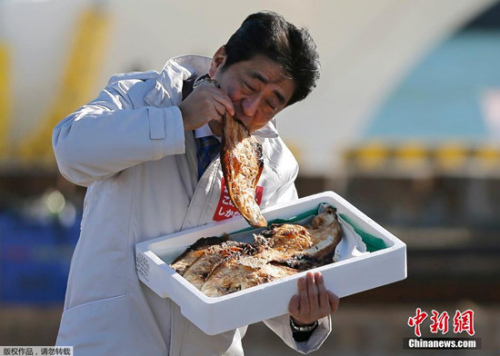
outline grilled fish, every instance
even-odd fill
[[[181,275],[183,275],[187,268],[188,268],[200,257],[205,254],[206,250],[211,246],[220,244],[224,242],[228,241],[228,236],[224,235],[223,237],[210,237],[202,238],[198,240],[193,244],[186,249],[183,253],[174,260],[170,266],[174,269]]]
[[[234,205],[251,226],[258,227],[263,227],[267,226],[267,221],[263,216],[258,205],[255,200],[256,187],[264,166],[262,154],[263,154],[262,145],[258,139],[250,135],[248,131],[242,123],[229,115],[225,115],[223,119],[223,129],[221,149],[221,161],[223,173],[230,198]]]
[[[286,266],[267,263],[259,266],[252,263],[248,264],[245,257],[232,257],[219,264],[212,272],[209,277],[200,289],[205,294],[210,297],[217,297],[265,283],[298,273],[300,271]]]
[[[204,252],[186,268],[183,274],[183,277],[196,287],[200,289],[205,282],[212,271],[220,262],[232,255],[246,253],[246,249],[252,249],[251,245],[245,243],[233,241],[228,241],[218,245],[213,245],[201,251]]]
[[[224,240],[212,237],[201,239],[190,247],[171,264],[183,277],[208,296],[215,297],[241,290],[288,276],[319,266],[331,263],[335,248],[342,238],[342,230],[334,208],[327,208],[324,212],[314,217],[308,226],[296,224],[274,224],[254,237],[254,244],[232,241],[226,236]]]
[[[329,206],[323,213],[317,215],[312,221],[311,226],[304,226],[297,224],[274,224],[268,229],[263,231],[260,236],[256,236],[257,245],[264,251],[260,252],[266,256],[265,259],[290,266],[301,270],[305,270],[331,262],[335,249],[342,237],[342,231],[335,210]]]

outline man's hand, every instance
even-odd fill
[[[222,121],[222,117],[227,113],[234,116],[234,109],[233,104],[229,97],[220,89],[212,85],[198,85],[185,100],[181,102],[178,106],[181,111],[184,123],[184,131],[193,130],[202,126],[212,120],[220,122]]]
[[[327,291],[324,282],[323,277],[320,272],[312,273],[313,272],[308,272],[305,277],[298,279],[298,285],[299,293],[291,298],[289,305],[289,312],[296,325],[304,325],[311,324],[319,319],[334,313],[338,308],[340,298],[330,291]]]

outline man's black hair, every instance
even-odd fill
[[[307,29],[299,28],[288,22],[280,15],[274,12],[266,11],[253,14],[247,17],[239,28],[230,38],[225,47],[226,60],[223,70],[235,63],[251,59],[255,55],[261,54],[280,64],[290,75],[297,84],[293,95],[287,105],[290,105],[305,98],[315,86],[320,72],[319,56],[314,42]]]

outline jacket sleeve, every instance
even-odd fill
[[[284,204],[298,199],[298,195],[295,184],[295,181],[298,175],[299,169],[298,163],[293,155],[280,137],[265,140],[266,146],[264,150],[268,155],[268,159],[266,160],[267,168],[273,171],[279,181],[279,187],[273,192],[269,199],[269,201],[265,207],[278,205],[279,204]]]
[[[298,195],[294,181],[296,179],[294,178],[285,182],[277,191],[272,198],[269,205],[272,206],[279,204],[287,203],[298,199]]]
[[[327,338],[331,332],[331,317],[328,316],[323,318],[318,321],[318,326],[307,341],[303,342],[298,342],[293,338],[293,334],[290,325],[290,316],[287,314],[264,321],[265,324],[285,342],[291,348],[303,354],[306,354],[318,350]]]
[[[67,179],[76,184],[87,186],[96,180],[108,177],[127,168],[146,161],[157,160],[165,156],[184,153],[184,130],[181,112],[177,106],[163,107],[156,107],[140,105],[135,106],[128,92],[136,84],[145,86],[147,82],[135,80],[127,80],[115,82],[102,91],[97,98],[62,120],[55,128],[53,132],[53,146],[55,155],[60,171]]]

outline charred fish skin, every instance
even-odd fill
[[[229,236],[225,235],[223,237],[219,237],[215,236],[202,238],[198,239],[195,243],[191,245],[169,265],[174,269],[178,274],[183,275],[188,268],[201,256],[206,252],[204,251],[211,246],[220,244],[229,240]]]
[[[251,226],[258,227],[263,227],[267,226],[267,221],[263,216],[258,205],[255,200],[256,188],[264,167],[263,150],[261,142],[255,137],[250,135],[248,131],[242,123],[229,115],[223,116],[223,130],[220,154],[223,174],[229,194],[231,200],[240,213]]]
[[[210,275],[213,269],[222,261],[233,255],[242,254],[248,254],[253,249],[252,246],[246,243],[234,241],[228,241],[218,245],[213,245],[202,251],[202,253],[184,272],[183,277],[199,289],[200,289]]]
[[[309,227],[296,224],[273,224],[267,229],[262,231],[260,235],[255,237],[256,245],[264,249],[263,254],[267,254],[270,261],[301,270],[306,270],[320,266],[331,262],[336,248],[342,237],[342,230],[335,211],[333,208],[327,208],[324,212],[314,217]],[[267,247],[266,251],[263,247]]]
[[[250,267],[238,264],[236,258],[230,258],[222,261],[213,269],[210,275],[200,289],[201,292],[210,297],[218,297],[241,290],[243,281],[251,275],[254,269]]]
[[[210,297],[218,297],[255,286],[298,273],[301,271],[285,266],[266,263],[261,265],[251,262],[245,261],[246,256],[233,256],[221,262],[212,272],[204,284],[199,290]]]
[[[335,249],[340,242],[343,236],[343,232],[336,211],[332,207],[328,207],[323,213],[319,214],[313,219],[311,228],[309,231],[311,235],[313,246],[307,250],[303,251],[304,255],[309,256],[320,261],[319,263],[325,264],[327,261],[331,261],[335,252]]]

